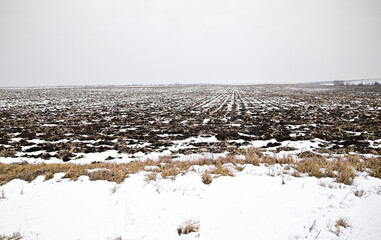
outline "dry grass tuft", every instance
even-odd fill
[[[359,197],[360,198],[364,195],[365,191],[361,189],[362,190],[356,190],[355,192],[355,196]]]
[[[265,163],[269,165],[273,165],[277,163],[277,160],[273,157],[269,156],[265,156],[262,158],[262,162]]]
[[[64,161],[68,161],[72,159],[71,158],[75,155],[73,155],[71,149],[70,151],[68,150],[62,150],[60,151],[55,155],[58,157],[58,158]]]
[[[280,164],[294,164],[295,162],[292,156],[290,155],[285,155],[282,157],[277,159],[277,163]]]
[[[205,184],[210,184],[212,181],[212,177],[209,171],[205,171],[203,175],[202,176],[202,182]]]
[[[45,175],[45,181],[46,181],[53,178],[54,176],[54,174],[53,173],[49,171],[50,172],[46,172]]]
[[[234,176],[234,175],[230,170],[228,167],[224,167],[224,166],[220,164],[216,166],[218,167],[212,171],[213,174],[221,176]]]
[[[344,163],[338,168],[338,173],[336,178],[336,182],[341,183],[348,184],[346,185],[350,185],[352,184],[355,177],[355,174],[353,168]]]
[[[239,165],[235,166],[236,170],[240,172],[244,170],[245,166],[237,166]]]
[[[0,235],[0,240],[21,240],[23,237],[21,233],[19,232],[14,232],[13,234],[9,236],[5,235]]]
[[[10,157],[14,157],[16,153],[13,149],[9,149],[5,148],[0,152],[0,157],[5,157],[3,158]]]
[[[333,170],[332,166],[328,166],[325,171],[325,177],[333,178],[337,176],[336,175],[333,171]]]
[[[4,189],[2,189],[0,195],[0,199],[6,199],[6,197]]]
[[[159,162],[165,163],[169,163],[168,164],[172,163],[172,156],[166,155],[162,156],[159,156]]]
[[[177,167],[169,165],[170,164],[164,164],[166,165],[162,165],[160,170],[162,178],[166,179],[169,178],[174,179],[180,172],[180,171]]]
[[[75,181],[77,180],[79,176],[83,176],[88,175],[88,171],[82,166],[76,167],[78,166],[74,165],[70,167],[66,173],[63,178],[69,178]]]
[[[200,223],[198,221],[192,220],[187,220],[187,221],[181,224],[177,229],[177,231],[179,235],[184,234],[188,234],[192,232],[196,232],[198,231],[200,227]]]
[[[326,160],[326,158],[322,155],[309,151],[304,151],[306,152],[299,153],[297,156],[300,158],[304,159],[319,160]]]
[[[245,158],[245,162],[248,164],[253,164],[251,165],[259,166],[260,161],[260,157],[262,154],[258,149],[254,148],[248,148],[244,154]]]
[[[346,155],[346,157],[347,161],[353,164],[357,164],[361,162],[361,156],[359,155]]]
[[[364,163],[365,167],[366,168],[371,170],[369,171],[368,171],[372,177],[381,178],[381,157],[376,158],[374,157],[370,157],[372,158],[365,159]]]
[[[349,219],[347,218],[340,218],[336,221],[335,228],[336,226],[336,231],[330,231],[334,233],[339,237],[339,236],[341,232],[340,227],[346,228],[349,227]]]
[[[301,177],[301,174],[297,171],[293,171],[291,175],[294,177]]]
[[[150,173],[146,175],[146,180],[147,182],[152,181],[156,181],[157,175],[156,173]]]
[[[89,173],[89,178],[91,181],[102,180],[107,180],[112,178],[113,177],[113,173],[108,169],[104,169],[106,170],[100,170],[94,171]]]
[[[322,172],[320,170],[321,167],[320,166],[316,161],[311,160],[307,160],[305,161],[299,162],[297,166],[297,170],[302,173],[307,173],[311,176],[316,176],[314,177],[320,178],[324,176]]]

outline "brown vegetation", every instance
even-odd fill
[[[177,231],[179,235],[184,234],[188,234],[192,232],[197,232],[199,230],[200,226],[199,221],[189,220],[185,222],[177,228]]]
[[[0,235],[0,240],[21,240],[23,237],[21,233],[20,232],[16,232],[11,235]]]
[[[290,156],[285,156],[278,158],[263,156],[260,158],[255,150],[251,149],[246,151],[243,159],[238,159],[231,155],[225,157],[221,157],[216,160],[205,158],[200,159],[196,161],[174,161],[169,158],[165,158],[158,161],[149,160],[118,164],[105,162],[80,165],[70,163],[58,164],[29,164],[25,163],[15,164],[0,164],[0,186],[14,179],[20,179],[30,182],[39,176],[45,176],[45,180],[53,179],[55,173],[65,173],[64,178],[69,178],[76,181],[80,176],[88,176],[90,180],[105,180],[120,183],[129,175],[141,171],[146,171],[154,173],[156,175],[147,177],[151,180],[155,179],[157,173],[161,173],[162,178],[174,179],[179,174],[188,171],[191,167],[196,165],[203,166],[211,166],[211,169],[202,176],[204,184],[210,183],[212,176],[234,176],[233,170],[242,171],[245,164],[251,164],[255,165],[264,164],[270,165],[279,164],[283,164],[285,169],[290,172],[292,176],[299,177],[301,172],[319,178],[325,177],[336,178],[336,182],[351,185],[355,177],[355,170],[360,171],[364,171],[375,177],[381,178],[381,158],[362,158],[355,156],[348,157],[341,159],[329,161],[324,158],[313,156],[304,160],[297,162]],[[295,168],[291,172],[290,168]]]
[[[209,171],[205,171],[203,175],[202,176],[202,180],[204,184],[210,184],[212,181],[212,177]]]

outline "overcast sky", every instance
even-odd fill
[[[107,84],[204,83],[286,83],[343,79],[381,78],[381,0],[266,0],[262,1],[252,0],[0,0],[0,86],[21,86]]]

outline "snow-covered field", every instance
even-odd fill
[[[381,109],[381,92],[379,88],[338,88],[326,86],[311,88],[296,86],[183,86],[175,87],[39,89],[0,89],[0,239],[46,240],[59,239],[101,240],[112,239],[354,239],[381,239],[381,120],[379,116]],[[225,161],[223,167],[231,171],[232,175],[213,172],[217,165],[212,161],[234,156],[232,162]],[[155,163],[132,171],[127,165],[151,160]],[[255,147],[257,160],[250,162],[244,152]],[[64,177],[71,169],[82,174],[77,180]],[[79,169],[92,163],[113,168],[95,169]],[[106,173],[100,180],[93,181],[91,171]],[[66,172],[50,171],[49,166],[56,169],[66,164]],[[209,164],[193,164],[204,157],[210,160]],[[211,172],[212,182],[204,181],[205,172]],[[181,164],[194,161],[189,168],[181,168]],[[311,165],[297,166],[308,158]],[[351,181],[338,180],[340,174]],[[283,158],[286,162],[281,165],[276,161]],[[22,173],[22,166],[31,171]],[[163,171],[172,171],[167,178]],[[161,170],[161,166],[172,166]]]
[[[61,178],[65,174],[55,174],[54,178],[44,181],[43,175],[30,183],[20,180],[13,180],[0,188],[3,196],[0,202],[0,228],[2,233],[9,236],[14,232],[20,232],[27,239],[49,240],[54,239],[212,239],[381,239],[381,180],[366,175],[358,176],[352,186],[336,183],[333,179],[327,178],[303,177],[297,178],[287,174],[273,176],[270,172],[281,172],[281,165],[269,166],[271,167],[247,165],[241,172],[235,171],[233,177],[223,176],[216,178],[209,185],[202,183],[201,174],[206,167],[195,167],[183,175],[179,174],[175,180],[165,179],[147,180],[146,171],[131,175],[120,184],[104,181],[89,181],[88,177],[81,177],[76,181]],[[179,235],[178,230],[188,223],[199,228],[196,232]],[[336,225],[340,219],[347,223],[346,227]]]

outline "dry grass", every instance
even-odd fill
[[[338,173],[336,177],[336,182],[341,183],[348,184],[346,185],[350,185],[352,184],[355,177],[355,174],[353,168],[348,165],[347,163],[343,163],[338,169]]]
[[[240,172],[244,170],[245,166],[237,166],[239,165],[235,166],[236,170]]]
[[[305,151],[305,152],[300,153],[297,155],[299,158],[306,159],[323,160],[326,160],[326,158],[322,155],[309,151]]]
[[[64,161],[67,161],[71,160],[71,159],[74,155],[71,153],[74,151],[70,150],[71,151],[67,150],[61,150],[63,151],[59,151],[56,155],[58,158]]]
[[[260,157],[259,156],[263,155],[262,154],[258,149],[254,148],[249,148],[246,150],[247,151],[243,153],[245,157],[245,162],[248,164],[253,164],[251,165],[259,166],[260,161]]]
[[[46,181],[53,178],[54,176],[55,175],[51,172],[46,172],[45,175],[45,179]]]
[[[347,218],[340,218],[336,221],[335,228],[336,226],[336,231],[331,230],[331,232],[335,233],[338,238],[341,232],[341,228],[340,230],[341,227],[345,228],[349,227],[349,219]]]
[[[2,189],[0,193],[0,199],[6,199],[6,197],[4,189]]]
[[[324,174],[320,171],[321,167],[316,161],[310,160],[306,160],[308,161],[303,161],[297,164],[297,171],[301,172],[302,173],[307,173],[311,176],[316,176],[314,177],[320,178],[324,176]]]
[[[205,171],[203,175],[202,176],[202,182],[205,184],[210,184],[212,181],[212,177],[209,171]]]
[[[155,181],[157,177],[157,174],[155,173],[150,173],[146,175],[146,180],[147,182],[151,181]]]
[[[301,177],[301,175],[298,171],[294,171],[294,173],[293,171],[291,175],[294,177]]]
[[[198,231],[200,227],[200,223],[198,221],[192,220],[188,220],[183,223],[177,228],[177,231],[179,235],[184,234],[188,234],[192,232],[196,232]]]
[[[16,153],[13,149],[8,149],[4,148],[0,153],[0,157],[6,157],[4,158],[9,157],[14,157]]]
[[[355,170],[368,172],[370,176],[381,178],[381,158],[365,158],[361,159],[358,155],[349,155],[342,159],[329,161],[315,153],[305,152],[303,154],[309,157],[299,162],[295,162],[292,157],[287,155],[279,158],[267,156],[263,156],[261,152],[254,148],[250,148],[240,153],[245,155],[243,159],[238,159],[233,155],[229,155],[214,160],[210,158],[203,158],[196,161],[175,161],[169,156],[162,157],[157,161],[148,160],[144,161],[136,161],[128,163],[114,164],[105,162],[80,165],[70,163],[58,164],[29,164],[25,163],[15,164],[0,164],[0,186],[14,179],[20,179],[29,182],[33,181],[37,176],[45,176],[45,180],[52,179],[55,173],[65,173],[64,178],[69,178],[76,181],[80,176],[89,176],[90,180],[105,180],[120,183],[130,174],[136,173],[140,171],[148,171],[156,173],[161,173],[162,178],[168,178],[173,179],[181,172],[186,172],[195,165],[204,166],[215,166],[215,168],[208,173],[218,176],[235,176],[225,164],[233,164],[238,171],[242,171],[246,163],[257,166],[261,164],[269,165],[280,164],[285,164],[285,169],[290,169],[290,166],[296,170],[291,175],[295,177],[300,177],[300,173],[306,173],[311,176],[319,178],[324,177],[336,178],[336,182],[351,185],[355,176]],[[148,180],[154,180],[155,176],[148,176]],[[92,169],[102,169],[95,171],[87,171]]]
[[[359,155],[347,155],[345,156],[347,160],[347,161],[353,164],[357,164],[361,162],[361,156]]]
[[[361,189],[362,190],[356,190],[355,192],[355,196],[359,197],[360,198],[364,195],[365,191]]]
[[[163,163],[168,163],[168,164],[172,163],[172,157],[167,155],[163,156],[161,156],[159,157],[159,161]]]
[[[14,232],[13,234],[9,236],[5,235],[0,235],[0,240],[21,240],[23,237],[21,233],[19,232]]]
[[[219,176],[234,176],[234,175],[230,170],[228,167],[221,165],[223,164],[218,164],[216,169],[214,169],[213,168],[212,173]]]
[[[164,164],[166,165],[162,165],[160,171],[161,171],[161,175],[163,179],[169,178],[174,179],[180,172],[180,170],[175,166],[173,166],[168,164]]]
[[[325,177],[336,178],[336,182],[345,184],[350,185],[352,184],[355,177],[355,173],[350,163],[346,161],[331,161],[333,162],[323,161],[306,160],[300,162],[296,164],[296,170],[302,173],[307,173],[312,176],[319,178]],[[321,169],[325,169],[325,171],[321,171]]]
[[[364,162],[362,162],[364,166],[363,168],[370,169],[366,171],[369,172],[371,176],[379,178],[381,178],[381,157],[376,158],[374,157],[370,157],[372,158],[365,159]]]
[[[295,162],[291,155],[284,155],[283,157],[279,158],[277,158],[277,163],[280,164],[294,164]]]

